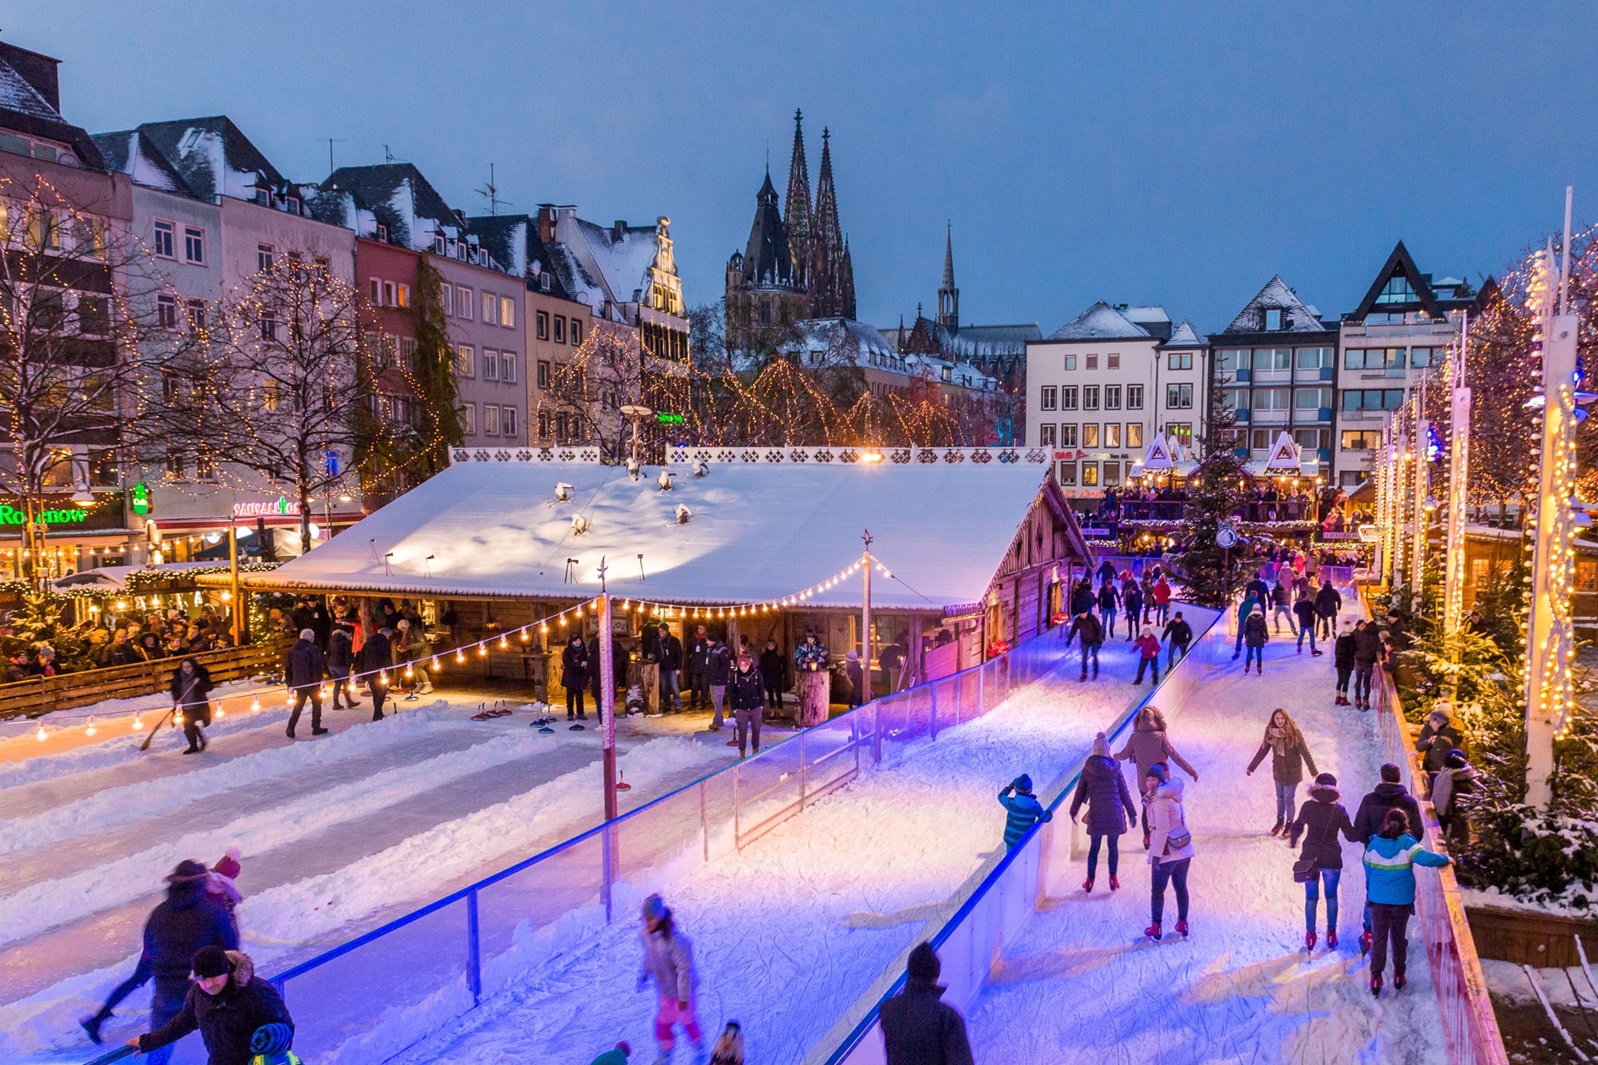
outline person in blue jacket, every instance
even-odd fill
[[[1043,808],[1032,792],[1032,780],[1028,774],[1023,773],[999,793],[998,799],[1008,812],[1003,838],[1006,848],[1013,848],[1033,825],[1040,821],[1047,822],[1052,820],[1052,814]]]
[[[1416,891],[1414,865],[1441,867],[1450,864],[1450,859],[1426,849],[1411,835],[1408,816],[1401,808],[1388,811],[1381,833],[1370,840],[1363,858],[1367,885],[1367,899],[1371,908],[1374,936],[1371,948],[1371,990],[1373,995],[1380,996],[1390,940],[1392,949],[1394,990],[1401,990],[1405,987],[1408,946],[1406,931],[1408,919],[1413,914]]]
[[[1235,660],[1241,656],[1244,642],[1245,621],[1253,611],[1256,605],[1260,605],[1261,601],[1250,592],[1239,605],[1236,616],[1237,628],[1236,642],[1233,659]]]

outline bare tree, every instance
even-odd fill
[[[629,436],[621,407],[644,403],[643,353],[636,331],[609,322],[597,322],[569,361],[557,366],[537,410],[553,419],[558,444],[591,444],[612,460],[621,461]],[[688,379],[688,367],[677,367],[685,389]]]

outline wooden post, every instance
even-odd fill
[[[232,614],[235,644],[241,646],[247,642],[247,635],[245,631],[244,614],[241,592],[238,558],[237,528],[236,522],[230,524],[228,533],[229,539],[230,580]]]

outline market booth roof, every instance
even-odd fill
[[[873,535],[872,553],[894,576],[874,575],[873,604],[882,609],[942,609],[981,602],[1004,563],[1030,513],[1042,506],[1066,526],[1067,552],[1084,559],[1089,552],[1053,479],[1045,452],[995,449],[922,449],[873,453],[835,449],[722,451],[638,472],[581,460],[579,452],[565,451],[566,462],[540,449],[493,452],[461,449],[449,468],[309,553],[244,581],[252,589],[340,591],[440,597],[583,598],[598,593],[601,558],[607,563],[607,587],[615,595],[663,603],[756,603],[792,596],[845,569],[860,557],[864,530]],[[807,597],[807,606],[844,606],[859,603],[859,576]]]

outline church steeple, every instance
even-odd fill
[[[852,265],[841,230],[830,152],[830,130],[824,128],[822,153],[814,212],[811,221],[809,290],[813,318],[854,317]]]
[[[959,323],[959,291],[955,284],[952,250],[952,223],[948,223],[946,230],[946,244],[942,283],[938,293],[938,309],[937,316],[938,324],[953,333],[958,331]]]
[[[795,283],[802,287],[807,283],[811,246],[811,198],[802,129],[802,110],[795,109],[795,129],[786,202],[783,218],[793,262],[793,275]]]

